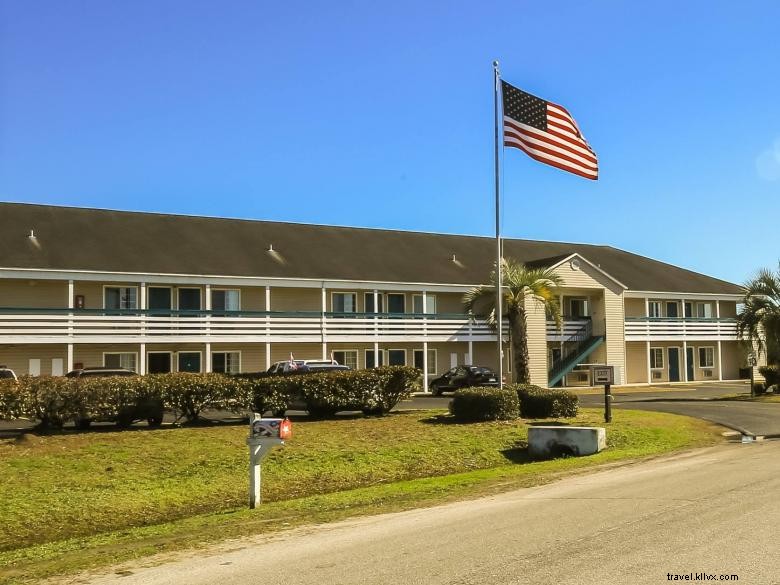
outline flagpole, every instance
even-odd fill
[[[499,65],[498,61],[493,61],[494,75],[494,120],[495,124],[494,139],[495,177],[495,215],[496,247],[497,252],[496,263],[496,313],[498,338],[497,342],[499,369],[499,387],[503,389],[503,323],[502,290],[502,256],[500,232],[500,186],[499,133],[499,100],[500,78]]]

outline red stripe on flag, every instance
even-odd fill
[[[546,131],[531,132],[509,121],[505,121],[505,135],[510,132],[519,133],[563,149],[571,153],[584,159],[595,166],[597,166],[597,160],[588,147],[579,141],[574,141],[557,133]],[[580,146],[579,150],[571,145]]]
[[[592,180],[597,180],[598,176],[597,173],[589,174],[575,167],[568,166],[564,164],[542,157],[536,155],[520,145],[504,142],[505,146],[513,147],[521,149],[532,158],[538,161],[560,169],[580,176]]]
[[[562,153],[541,145],[533,144],[527,142],[522,135],[512,132],[510,135],[526,144],[531,148],[556,157],[585,168],[593,168],[594,171],[597,171],[597,165],[582,160],[578,160],[569,155]]]

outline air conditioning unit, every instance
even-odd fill
[[[659,380],[663,377],[662,376],[661,372],[655,371],[653,372],[652,373],[652,378],[655,380]]]
[[[713,371],[709,369],[705,369],[707,370],[703,370],[704,377],[712,377],[713,375]]]

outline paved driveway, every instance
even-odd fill
[[[780,437],[780,403],[751,402],[714,400],[715,397],[730,394],[749,394],[749,386],[744,383],[724,383],[704,386],[699,388],[672,386],[655,389],[651,392],[629,393],[614,392],[613,406],[617,409],[629,409],[658,411],[695,417],[717,423],[747,435],[775,437]],[[604,406],[603,394],[580,395],[580,401],[583,406],[594,407]]]

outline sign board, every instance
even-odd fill
[[[591,383],[594,385],[610,385],[614,384],[614,366],[605,365],[603,366],[591,366]]]

